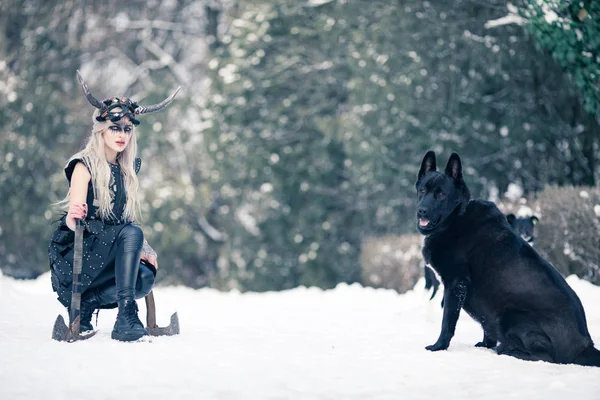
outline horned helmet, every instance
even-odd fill
[[[160,111],[169,105],[180,90],[181,86],[176,89],[174,93],[159,103],[147,106],[141,106],[126,97],[111,97],[101,101],[95,98],[90,91],[79,71],[77,71],[77,78],[88,101],[91,105],[99,109],[99,114],[96,118],[97,121],[102,122],[108,120],[115,122],[126,116],[127,116],[134,125],[139,125],[139,121],[134,116]]]

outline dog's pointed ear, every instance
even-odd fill
[[[515,221],[516,218],[514,214],[511,213],[511,214],[506,215],[506,218],[509,224],[512,226],[514,221]]]
[[[463,176],[462,175],[462,167],[461,160],[458,154],[454,152],[451,155],[446,166],[445,170],[445,174],[451,177],[455,180],[462,180]]]
[[[434,151],[430,150],[425,155],[422,161],[420,169],[418,175],[417,182],[419,182],[423,176],[430,172],[433,172],[437,170],[436,163],[436,157]]]
[[[533,225],[535,225],[539,222],[539,218],[535,216],[531,216],[530,218]]]

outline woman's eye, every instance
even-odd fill
[[[114,131],[118,131],[119,129],[119,127],[115,126],[111,126],[110,129]]]
[[[132,129],[130,127],[126,127],[125,130],[125,132],[129,133],[129,131],[130,133]]]
[[[425,194],[426,190],[425,189],[421,189],[420,188],[419,193],[424,194]]]
[[[439,192],[439,197],[444,198],[446,195],[446,193],[442,191]]]

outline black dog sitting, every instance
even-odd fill
[[[521,217],[517,218],[514,214],[508,214],[506,217],[509,223],[514,230],[527,242],[531,245],[534,245],[535,236],[534,231],[535,225],[539,222],[539,218],[535,216],[527,217]]]
[[[416,184],[418,196],[417,227],[420,233],[426,236],[423,252],[426,263],[434,268],[441,277],[444,287],[444,306],[441,332],[435,344],[425,347],[432,351],[447,349],[454,334],[461,308],[481,324],[484,332],[483,340],[475,346],[495,349],[498,354],[504,354],[527,360],[541,360],[556,363],[573,363],[583,365],[600,366],[600,351],[595,348],[587,328],[585,313],[579,298],[556,269],[546,261],[511,228],[504,214],[491,201],[471,200],[469,190],[463,179],[461,161],[457,153],[451,154],[444,172],[437,172],[435,154],[430,150],[423,159]]]

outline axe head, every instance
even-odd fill
[[[64,319],[62,315],[58,315],[53,328],[52,337],[53,340],[68,342],[72,342],[89,339],[95,335],[97,331],[90,331],[90,333],[82,334],[79,333],[79,325],[80,321],[78,316],[75,320],[71,325],[72,326],[67,326]]]
[[[155,327],[147,327],[148,332],[150,336],[169,336],[178,335],[180,332],[179,321],[177,311],[170,317],[170,324],[165,327],[153,326]]]

